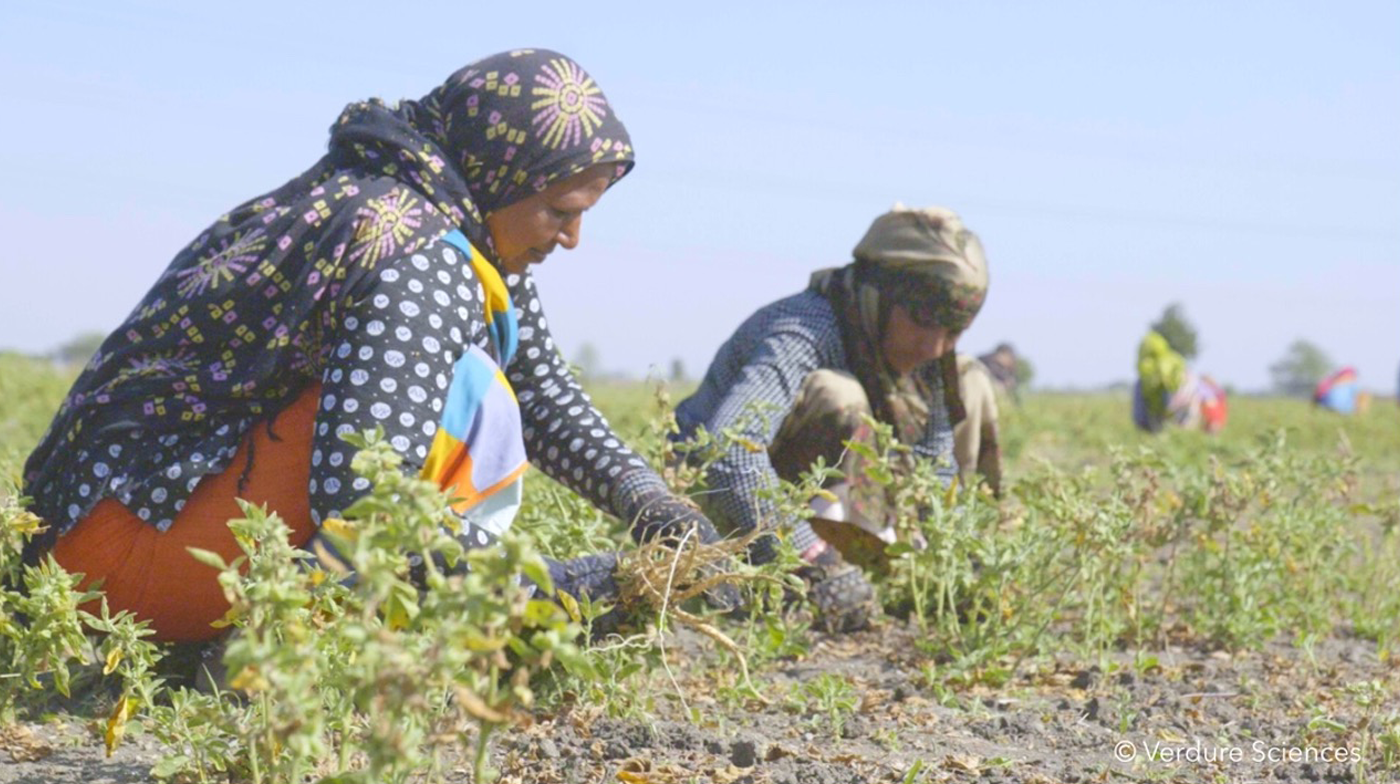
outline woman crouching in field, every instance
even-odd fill
[[[822,625],[831,630],[853,630],[865,625],[873,608],[873,590],[859,569],[849,564],[804,521],[777,519],[773,504],[759,492],[781,480],[796,481],[819,458],[844,469],[849,484],[835,488],[842,503],[818,510],[823,518],[886,530],[889,520],[844,443],[872,438],[865,415],[892,426],[896,437],[918,455],[941,463],[939,470],[946,482],[955,476],[953,424],[963,418],[953,346],[982,306],[989,281],[982,245],[953,212],[939,208],[915,210],[898,206],[876,220],[856,247],[852,264],[816,272],[806,290],[768,305],[755,312],[719,350],[696,393],[677,406],[680,439],[689,439],[702,425],[710,434],[735,427],[748,443],[736,442],[708,469],[704,507],[716,520],[742,531],[773,527],[789,528],[792,541],[808,565],[804,570]],[[760,562],[774,557],[772,537],[761,537],[750,552]]]
[[[25,491],[50,528],[25,553],[30,561],[49,549],[62,566],[101,584],[111,607],[151,621],[159,641],[199,641],[218,634],[209,624],[228,610],[212,569],[193,560],[185,548],[200,547],[231,559],[240,552],[226,522],[241,515],[235,497],[267,505],[288,524],[294,545],[309,547],[320,526],[368,491],[368,481],[353,475],[342,434],[382,428],[407,469],[438,484],[456,498],[467,546],[487,545],[512,522],[527,461],[631,525],[638,538],[697,526],[702,539],[715,538],[706,518],[670,495],[662,479],[616,437],[558,355],[528,270],[554,250],[578,245],[582,214],[634,165],[630,138],[596,83],[573,61],[552,51],[526,50],[495,55],[463,68],[422,99],[390,106],[376,100],[349,105],[331,129],[328,154],[297,178],[230,211],[182,250],[121,327],[109,337],[79,378],[25,468]],[[560,589],[597,595],[611,581],[615,558],[601,554],[551,566]]]

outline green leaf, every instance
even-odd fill
[[[191,765],[191,758],[187,755],[177,754],[163,758],[152,767],[149,772],[151,776],[160,779],[166,779],[171,778],[187,770]]]
[[[852,440],[843,441],[844,446],[858,455],[872,461],[879,461],[880,457],[872,446],[862,441]]]
[[[895,481],[895,477],[892,471],[887,465],[877,464],[865,466],[864,471],[866,477],[883,486],[891,485]]]
[[[523,617],[524,621],[530,626],[547,626],[557,618],[559,613],[559,607],[550,601],[536,599],[528,601]]]
[[[358,773],[340,773],[318,779],[316,784],[363,784],[364,780],[363,776]]]
[[[529,579],[536,584],[545,595],[550,595],[554,593],[551,577],[543,560],[538,558],[525,558],[520,565],[521,572]]]
[[[385,602],[384,609],[385,622],[391,630],[401,630],[409,627],[418,616],[420,611],[416,589],[408,583],[398,581],[393,586],[390,593]]]
[[[489,652],[501,649],[506,645],[506,640],[492,637],[488,637],[475,630],[469,630],[465,638],[466,647],[470,650],[480,652]]]
[[[222,572],[228,569],[228,565],[223,557],[218,553],[208,550],[188,546],[187,550],[194,559],[199,562]]]

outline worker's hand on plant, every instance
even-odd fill
[[[577,600],[586,595],[594,603],[615,603],[619,597],[619,588],[616,578],[618,559],[617,554],[609,552],[579,556],[562,561],[546,559],[547,566],[556,591],[562,592]]]
[[[675,547],[688,539],[700,544],[711,545],[718,543],[721,537],[712,522],[690,502],[675,496],[658,494],[643,505],[631,528],[635,541],[648,542],[660,538]],[[740,612],[744,604],[741,593],[733,583],[720,582],[705,591],[703,596],[710,607],[727,612]],[[722,562],[712,565],[715,573],[732,572]]]
[[[841,633],[859,630],[866,627],[877,610],[874,589],[860,568],[846,562],[834,547],[825,546],[809,560],[807,565],[798,570],[798,574],[808,585],[808,596],[816,608],[815,626],[829,632]]]

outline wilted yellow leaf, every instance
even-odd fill
[[[752,780],[751,775],[753,770],[741,768],[729,763],[723,770],[714,770],[709,772],[710,780],[715,784],[731,784],[742,779]]]
[[[102,675],[112,675],[112,671],[115,671],[116,667],[122,660],[122,648],[117,648],[113,647],[111,651],[106,652],[106,661],[102,668]]]
[[[455,691],[458,704],[471,715],[480,720],[495,724],[503,724],[510,719],[507,715],[490,707],[474,692],[464,687],[458,686]]]
[[[341,518],[329,517],[322,522],[322,530],[334,535],[353,542],[358,537],[358,531],[352,524]]]
[[[235,677],[230,680],[228,684],[231,689],[245,692],[250,694],[270,688],[270,683],[259,673],[256,667],[248,666],[240,670]]]
[[[121,648],[114,647],[106,654],[103,675],[111,674],[117,667],[123,655]]]
[[[556,592],[560,603],[574,623],[581,623],[582,619],[579,605],[575,598],[562,590],[557,590]]]
[[[19,512],[10,519],[10,527],[19,534],[32,536],[45,530],[43,520],[35,514],[26,510]]]
[[[959,478],[955,476],[948,486],[945,492],[943,502],[944,508],[949,509],[955,507],[959,486]]]
[[[751,453],[756,453],[765,451],[765,447],[749,438],[743,437],[737,437],[733,440],[747,451]]]
[[[396,582],[393,586],[383,605],[383,613],[386,624],[390,630],[398,631],[408,628],[420,613],[420,608],[417,602],[418,597],[415,589],[407,583]]]
[[[488,652],[500,650],[506,646],[507,640],[503,638],[489,636],[474,630],[468,630],[465,635],[464,643],[469,650],[476,652]]]
[[[104,737],[107,758],[112,756],[124,733],[126,724],[130,716],[131,701],[124,695],[117,702],[107,722]]]
[[[239,608],[231,606],[222,617],[210,623],[211,628],[226,628],[233,625],[241,616],[242,612]]]

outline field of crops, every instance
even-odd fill
[[[81,615],[67,575],[30,571],[28,594],[0,591],[0,782],[150,781],[355,782],[443,781],[843,784],[847,782],[1396,781],[1400,771],[1400,408],[1383,399],[1362,415],[1345,419],[1294,400],[1237,398],[1222,436],[1179,431],[1147,437],[1132,430],[1127,398],[1106,394],[1032,394],[1002,415],[1009,494],[1000,504],[977,492],[945,493],[918,473],[894,487],[909,509],[932,509],[916,525],[930,546],[897,553],[877,582],[886,614],[871,630],[841,637],[817,633],[778,569],[736,565],[723,550],[643,550],[624,562],[625,621],[592,624],[599,609],[529,599],[512,575],[541,576],[538,557],[630,548],[618,524],[545,479],[531,476],[516,538],[507,538],[504,555],[474,556],[467,576],[432,572],[421,592],[407,582],[403,560],[382,555],[412,551],[456,560],[455,540],[437,532],[434,495],[401,477],[387,448],[367,442],[356,466],[377,488],[359,509],[348,510],[340,547],[360,577],[353,585],[296,565],[275,520],[253,510],[237,526],[249,552],[246,575],[225,572],[240,631],[226,651],[232,694],[191,689],[192,652],[149,645],[129,618]],[[0,354],[0,574],[18,578],[16,547],[35,522],[13,496],[19,468],[72,377],[38,361]],[[663,459],[667,399],[650,386],[601,385],[594,396],[616,426],[652,459]],[[711,617],[688,579],[719,569],[741,583],[751,606],[745,619]],[[691,492],[696,478],[681,472],[667,478]],[[809,489],[790,487],[785,500],[796,505]]]

